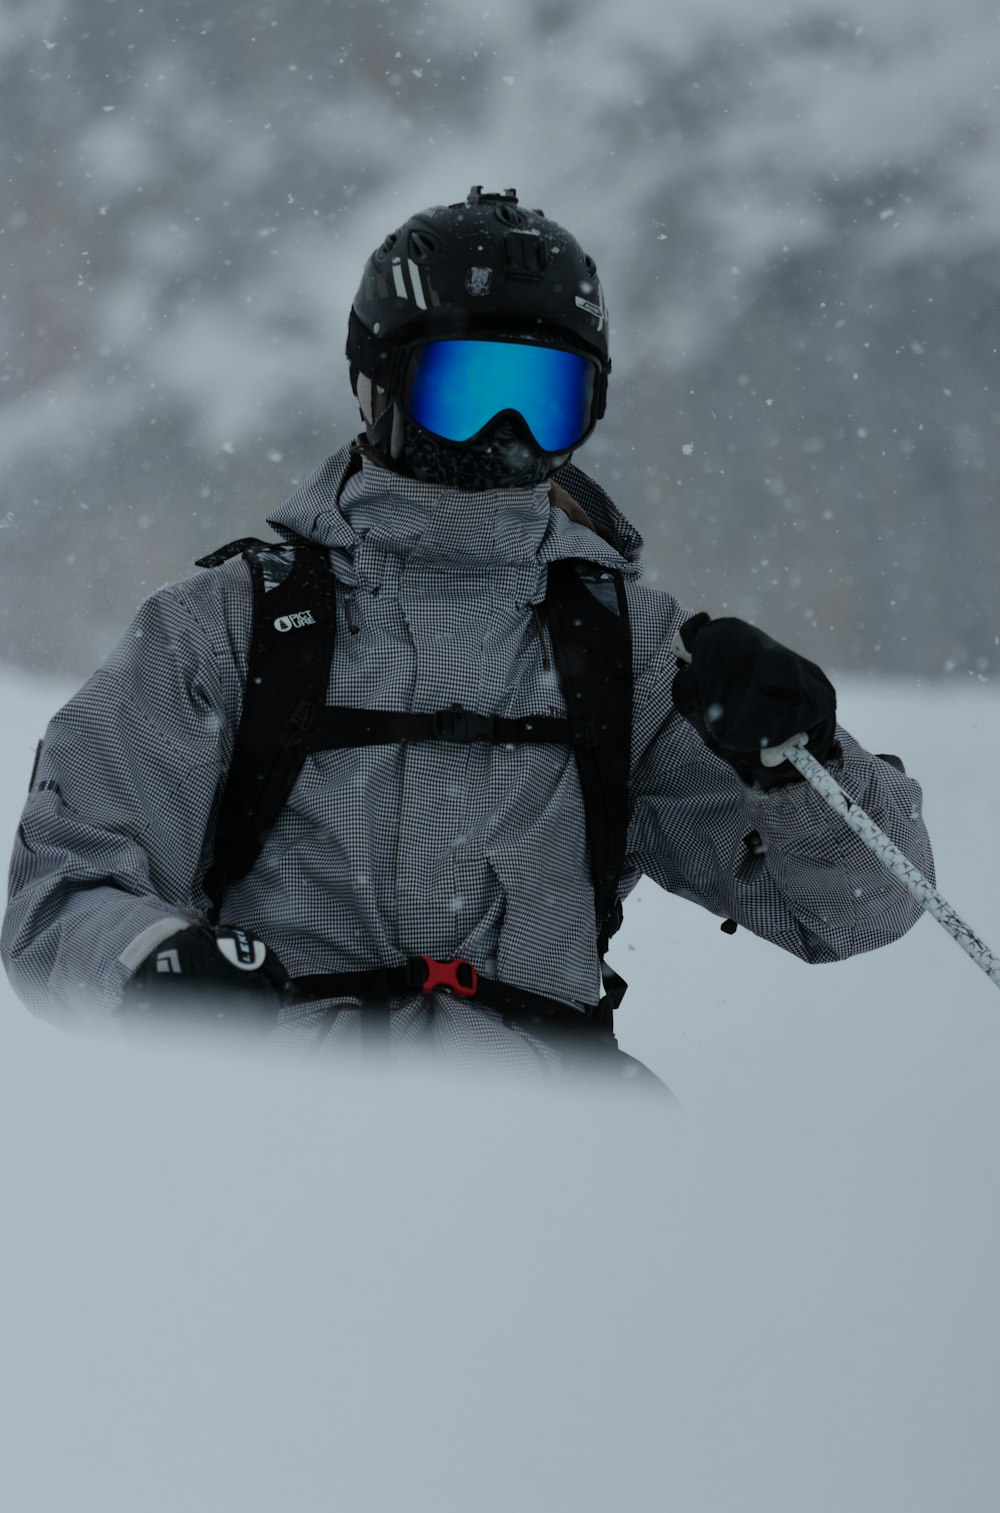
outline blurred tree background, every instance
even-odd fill
[[[507,187],[571,227],[598,262],[611,311],[614,367],[607,420],[576,459],[606,486],[647,537],[647,577],[692,606],[744,615],[832,667],[987,678],[998,664],[1000,529],[992,495],[1000,449],[996,246],[1000,229],[999,22],[995,0],[757,0],[511,0],[484,11],[464,0],[283,0],[210,6],[206,0],[0,0],[0,626],[6,663],[83,675],[109,651],[139,598],[227,538],[262,532],[265,513],[359,426],[343,354],[347,313],[365,256],[415,208],[463,199],[471,183]]]

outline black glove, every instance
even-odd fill
[[[193,925],[168,937],[147,957],[123,989],[122,1016],[133,1023],[142,1018],[162,1022],[167,1019],[188,1021],[202,1018],[208,1023],[230,1022],[265,1031],[275,1024],[288,974],[276,956],[260,941],[242,930],[224,926]]]
[[[681,626],[680,640],[691,661],[683,660],[671,688],[676,709],[695,726],[709,748],[730,763],[747,785],[770,789],[801,780],[800,772],[787,760],[774,767],[764,767],[759,756],[762,749],[779,746],[801,731],[808,735],[807,750],[823,764],[843,754],[836,738],[836,692],[825,674],[815,665],[738,618],[711,619],[707,614],[698,614]]]

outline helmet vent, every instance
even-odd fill
[[[507,225],[520,227],[528,224],[530,218],[525,213],[514,205],[507,203],[503,203],[498,205],[495,211],[496,218]]]
[[[398,240],[398,236],[396,232],[392,232],[386,237],[377,254],[379,258],[385,257],[392,249]]]
[[[421,229],[417,229],[410,232],[407,245],[407,254],[409,259],[418,264],[427,264],[439,250],[440,244],[437,238],[430,233]]]

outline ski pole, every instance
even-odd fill
[[[1000,987],[1000,960],[976,935],[919,869],[910,862],[868,814],[850,798],[824,766],[805,749],[807,736],[801,732],[780,746],[762,749],[761,760],[766,767],[776,766],[786,759],[794,765],[809,784],[875,854],[886,869],[902,883],[924,910],[935,918],[996,986]]]

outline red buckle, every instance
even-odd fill
[[[423,962],[428,972],[421,986],[422,994],[428,994],[439,988],[447,988],[458,998],[471,998],[476,994],[478,987],[478,978],[476,970],[469,962],[461,959],[448,962],[439,962],[427,956],[417,958]],[[464,975],[465,981],[460,980],[460,972]]]

